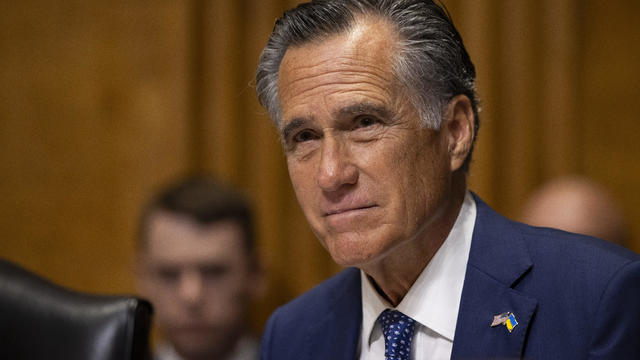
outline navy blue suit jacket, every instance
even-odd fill
[[[495,212],[476,196],[477,215],[453,344],[452,359],[506,359],[519,358],[542,359],[640,359],[640,256],[636,254],[600,240],[550,229],[533,227],[510,221]],[[268,321],[261,346],[261,360],[292,360],[319,359],[328,360],[356,358],[362,317],[360,279],[359,270],[350,268],[329,279],[291,302],[276,310]],[[490,327],[493,316],[505,312],[515,313],[518,324],[511,333],[503,326]]]

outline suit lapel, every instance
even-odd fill
[[[451,359],[470,358],[520,358],[523,352],[526,337],[530,323],[537,307],[537,300],[517,291],[512,287],[528,272],[532,265],[527,249],[518,231],[514,229],[509,221],[492,210],[474,194],[477,206],[477,215],[458,317]],[[505,325],[491,326],[494,315],[508,312],[513,313],[518,323],[510,333]]]
[[[467,280],[463,292],[453,345],[452,359],[476,358],[480,359],[491,358],[501,358],[508,359],[521,357],[529,325],[537,305],[536,300],[525,296],[512,289],[501,284],[477,269],[470,267],[467,271]],[[510,333],[505,325],[491,326],[494,315],[502,314],[506,312],[513,313],[518,323]]]
[[[360,285],[360,272],[356,269],[349,269],[353,272],[342,285],[336,289],[326,309],[318,311],[326,311],[326,315],[316,324],[311,324],[308,330],[306,359],[312,359],[353,360],[357,355],[362,317],[362,309]]]

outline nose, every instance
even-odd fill
[[[194,270],[186,270],[181,274],[180,279],[179,289],[178,290],[180,298],[184,301],[189,304],[195,304],[199,303],[202,298],[203,292],[203,287],[202,278],[199,272]]]
[[[358,171],[356,167],[351,161],[349,152],[345,145],[340,140],[334,136],[324,136],[321,151],[321,158],[318,172],[317,181],[319,187],[326,192],[334,192],[344,187],[344,185],[352,185],[356,183],[358,178]]]

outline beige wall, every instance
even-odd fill
[[[5,1],[0,4],[0,229],[0,254],[75,289],[100,292],[134,292],[131,270],[135,222],[140,203],[167,180],[190,171],[207,170],[245,189],[254,198],[258,214],[259,244],[271,284],[268,296],[256,306],[254,324],[260,329],[269,311],[337,270],[309,230],[292,193],[277,136],[255,98],[252,82],[257,58],[279,12],[297,1],[141,1],[58,1]],[[640,253],[640,195],[636,188],[640,182],[639,139],[640,90],[639,3],[635,1],[529,0],[445,0],[465,40],[479,73],[479,89],[483,102],[482,122],[470,186],[498,210],[515,217],[523,200],[532,189],[550,177],[570,173],[588,175],[608,187],[627,212],[634,240],[630,247]]]

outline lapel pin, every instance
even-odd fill
[[[510,312],[507,312],[496,315],[494,315],[493,320],[491,324],[491,327],[493,327],[501,325],[505,325],[510,333],[511,332],[512,332],[515,327],[516,327],[518,323],[514,314]]]

